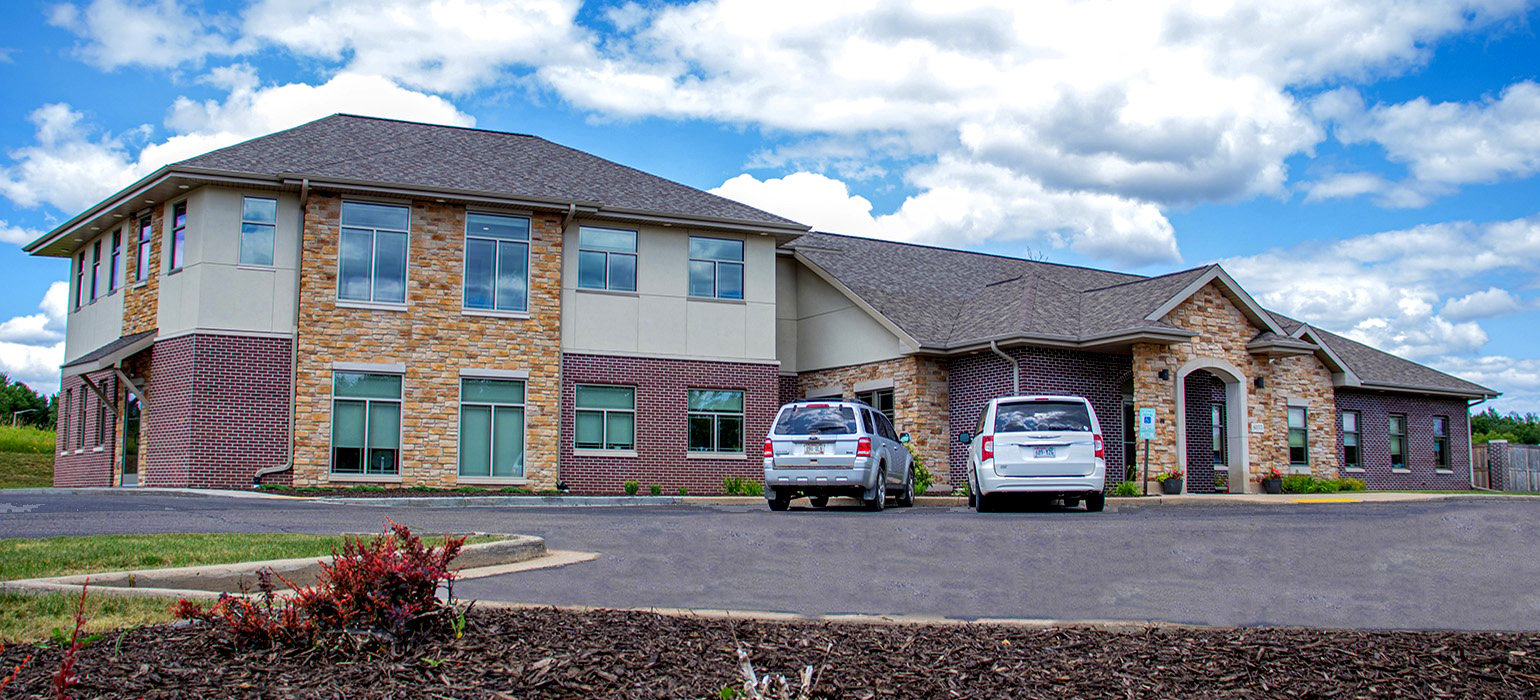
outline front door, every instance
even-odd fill
[[[137,486],[139,482],[138,478],[139,436],[141,420],[141,406],[137,396],[129,393],[124,410],[124,429],[122,459],[122,472],[121,485],[126,487]]]
[[[1214,477],[1215,481],[1214,492],[1219,493],[1229,493],[1229,479],[1228,432],[1226,424],[1226,405],[1222,403],[1211,403],[1211,442],[1213,454]]]

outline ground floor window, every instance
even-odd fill
[[[1390,447],[1390,465],[1393,470],[1403,470],[1407,469],[1405,450],[1406,418],[1405,414],[1391,414],[1388,418],[1388,428]]]
[[[399,475],[402,381],[401,376],[350,372],[334,372],[333,396],[332,455],[331,473],[343,475]]]
[[[688,451],[696,452],[743,453],[744,392],[737,390],[688,390]]]
[[[576,387],[576,405],[575,418],[576,426],[575,447],[579,449],[612,450],[635,450],[635,387],[581,385]]]
[[[879,412],[888,417],[890,422],[896,422],[894,395],[894,390],[890,388],[855,393],[856,398],[866,403]]]
[[[463,477],[522,477],[524,473],[524,419],[525,385],[523,381],[480,379],[461,379],[460,448],[459,475]]]
[[[1343,447],[1343,467],[1351,469],[1358,469],[1362,467],[1361,459],[1359,425],[1360,416],[1357,411],[1343,411],[1341,419]]]
[[[1444,416],[1434,416],[1433,421],[1433,442],[1435,465],[1437,469],[1450,469],[1448,426],[1448,418]]]
[[[1288,428],[1289,460],[1291,465],[1308,466],[1308,436],[1307,409],[1303,407],[1288,407]]]

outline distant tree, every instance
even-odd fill
[[[1507,440],[1511,443],[1524,444],[1540,444],[1540,416],[1535,413],[1521,414],[1514,412],[1504,415],[1489,407],[1486,411],[1473,415],[1471,425],[1473,441],[1479,444],[1498,439]]]
[[[23,383],[11,381],[7,375],[0,373],[0,421],[8,424],[14,419],[20,425],[29,425],[46,428],[52,425],[49,399],[39,394]]]

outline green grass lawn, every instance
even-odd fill
[[[55,442],[55,432],[26,427],[0,426],[0,488],[48,487],[52,485]]]
[[[56,446],[56,437],[54,432],[30,427],[16,427],[0,425],[0,452],[39,454],[51,454]]]

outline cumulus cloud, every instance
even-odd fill
[[[0,220],[0,243],[9,243],[19,245],[31,242],[42,235],[43,231],[24,227],[12,226],[5,220]]]
[[[64,332],[68,298],[68,286],[63,280],[51,283],[38,306],[39,313],[14,317],[0,323],[0,371],[13,380],[20,381],[41,392],[52,393],[57,391],[59,380],[59,367],[64,358]]]
[[[1488,405],[1501,413],[1512,412],[1533,413],[1540,404],[1540,359],[1528,358],[1518,358],[1502,355],[1488,355],[1476,357],[1443,357],[1432,360],[1429,364],[1437,369],[1503,392],[1502,396],[1477,410],[1484,410]]]
[[[1496,317],[1518,312],[1524,309],[1525,304],[1506,289],[1490,288],[1448,301],[1441,310],[1441,316],[1457,321],[1472,320]]]
[[[169,68],[189,62],[200,62],[209,55],[227,55],[237,53],[242,50],[233,44],[236,40],[220,32],[220,25],[229,24],[226,19],[197,12],[176,0],[94,0],[88,4],[62,3],[51,8],[49,23],[71,31],[83,40],[76,51],[87,62],[108,70],[129,66]]]

